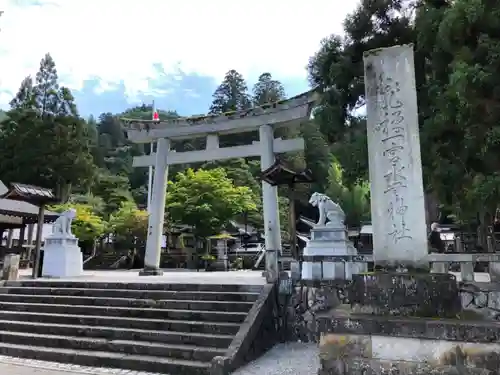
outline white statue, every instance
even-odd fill
[[[319,219],[315,226],[344,226],[345,214],[341,207],[336,203],[331,200],[327,195],[315,192],[312,195],[309,202],[313,207],[318,207],[319,213]],[[329,221],[327,225],[327,220]]]
[[[71,225],[73,220],[76,216],[76,210],[73,208],[71,208],[61,213],[54,223],[52,230],[52,234],[61,235],[67,237],[75,237],[71,231]]]

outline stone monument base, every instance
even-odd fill
[[[78,238],[56,237],[46,238],[45,245],[43,249],[44,253],[42,272],[42,277],[47,277],[60,278],[81,276],[83,273],[83,255],[78,245]]]
[[[20,255],[18,254],[6,254],[4,258],[2,277],[2,280],[17,280],[19,275],[19,271]]]
[[[349,305],[342,305],[327,313],[317,315],[314,337],[318,338],[319,343],[320,369],[317,375],[385,375],[389,374],[410,375],[454,375],[461,374],[496,375],[500,374],[500,327],[496,321],[482,321],[480,317],[471,317],[459,316],[454,319],[391,317],[356,313]]]
[[[145,267],[145,268],[139,271],[139,276],[161,276],[163,275],[163,271],[161,269],[157,268],[151,268]]]
[[[407,316],[438,318],[454,318],[461,310],[461,300],[458,286],[455,276],[450,274],[409,273],[387,272],[375,272],[365,274],[353,275],[353,281],[348,290],[350,304],[365,311],[380,315]]]

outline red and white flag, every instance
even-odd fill
[[[159,114],[155,106],[154,101],[153,102],[153,107],[152,120],[155,121],[159,121]]]

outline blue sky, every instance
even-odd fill
[[[213,92],[228,70],[235,69],[244,75],[250,88],[261,72],[270,72],[284,84],[288,95],[294,95],[308,89],[306,66],[309,58],[318,48],[322,38],[332,33],[341,33],[343,18],[356,7],[358,0],[314,0],[293,2],[282,0],[242,0],[238,1],[220,0],[119,0],[0,0],[0,11],[5,11],[0,20],[0,108],[5,108],[25,76],[36,73],[40,59],[49,51],[55,59],[61,83],[71,88],[83,115],[121,111],[136,104],[149,103],[154,99],[159,108],[176,110],[182,115],[198,114],[207,112]]]

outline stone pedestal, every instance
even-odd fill
[[[373,274],[354,275],[352,284],[348,290],[350,304],[360,307],[362,311],[380,315],[408,316],[438,318],[455,318],[461,311],[461,302],[457,282],[455,276],[451,274],[406,273],[384,272],[371,273]]]
[[[42,273],[41,277],[48,277],[59,278],[81,276],[83,272],[83,255],[78,245],[78,240],[75,236],[53,235],[45,239],[44,254]]]
[[[20,255],[16,254],[6,254],[4,258],[3,268],[2,273],[2,280],[17,280],[19,275],[19,271]]]
[[[354,263],[348,259],[357,255],[357,251],[353,245],[347,238],[347,232],[343,227],[337,228],[329,226],[312,228],[311,233],[311,239],[303,251],[304,261],[302,265],[302,280],[319,280],[323,279],[330,280],[338,279],[343,280],[352,280],[352,275],[365,271],[366,265],[361,263]],[[324,257],[339,257],[337,262],[334,258],[330,261],[320,261]]]
[[[225,271],[229,269],[228,255],[227,240],[225,239],[223,240],[217,240],[216,248],[217,250],[217,261],[218,265],[221,269]]]

